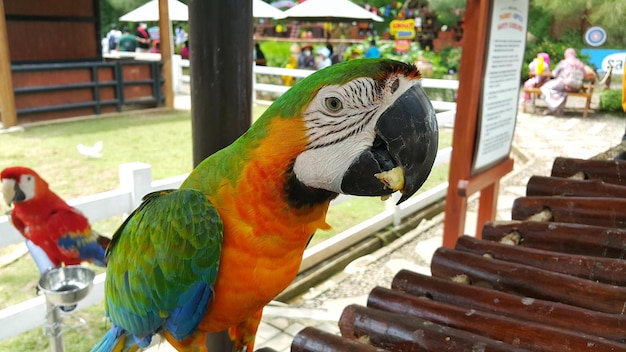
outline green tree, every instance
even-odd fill
[[[626,1],[622,0],[531,0],[532,4],[543,10],[544,12],[553,14],[556,22],[566,19],[577,18],[581,18],[581,33],[586,28],[582,28],[582,23],[586,21],[593,26],[601,26],[607,32],[607,43],[603,46],[608,47],[623,47],[626,43],[626,27],[623,22],[626,17]]]
[[[466,0],[430,0],[430,8],[437,14],[437,18],[440,25],[446,25],[451,28],[456,26],[457,21],[461,19],[458,9],[465,10]]]

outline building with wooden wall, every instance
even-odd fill
[[[0,0],[0,42],[6,37],[5,43],[0,43],[0,73],[3,78],[0,83],[0,118],[5,128],[21,123],[118,111],[129,105],[154,106],[162,102],[161,86],[162,85],[161,62],[132,60],[109,62],[102,61],[101,34],[98,0],[26,0],[14,1]]]

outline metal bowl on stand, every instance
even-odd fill
[[[63,306],[69,306],[77,304],[81,300],[85,298],[90,291],[93,285],[93,280],[95,276],[95,272],[88,268],[78,265],[72,266],[60,267],[51,269],[43,274],[39,281],[38,287],[45,295],[47,300],[54,305]]]

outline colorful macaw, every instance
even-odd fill
[[[370,196],[388,195],[396,191],[402,191],[401,202],[410,197],[424,182],[432,167],[437,150],[438,133],[434,110],[421,86],[419,72],[414,66],[390,60],[366,59],[338,64],[312,74],[277,99],[246,133],[229,146],[207,158],[194,169],[179,189],[151,193],[117,230],[107,251],[108,263],[105,287],[105,308],[113,327],[92,351],[131,350],[149,345],[153,334],[160,333],[179,351],[206,351],[206,333],[228,330],[237,351],[253,351],[256,331],[265,305],[291,283],[299,269],[303,252],[312,234],[318,229],[329,229],[325,217],[331,200],[341,193]]]
[[[0,173],[3,197],[9,206],[13,205],[10,215],[11,222],[24,237],[42,249],[55,267],[66,265],[77,265],[84,261],[88,261],[100,266],[105,266],[105,250],[110,240],[92,230],[88,220],[82,213],[69,205],[49,188],[48,183],[32,169],[20,166],[6,168]]]

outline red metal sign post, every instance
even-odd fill
[[[457,109],[453,139],[453,149],[450,162],[449,185],[446,201],[443,246],[453,248],[459,235],[464,234],[468,197],[479,191],[479,201],[476,236],[480,238],[480,232],[485,222],[495,219],[500,179],[513,169],[513,161],[509,156],[514,127],[519,86],[515,78],[519,78],[525,42],[528,8],[528,0],[466,0],[465,30],[460,69]]]

